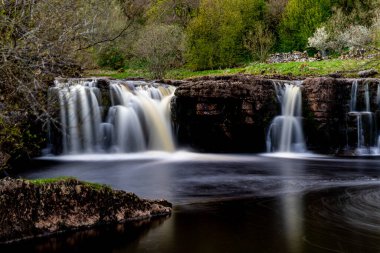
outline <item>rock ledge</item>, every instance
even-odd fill
[[[82,182],[72,178],[66,179],[62,179],[49,183],[32,183],[31,181],[19,179],[5,178],[0,181],[0,243],[8,243],[14,241],[48,235],[53,233],[89,227],[102,224],[119,223],[127,221],[145,219],[155,216],[162,216],[170,214],[172,205],[168,202],[164,200],[148,200],[138,198],[135,194],[117,190],[113,190],[107,186],[103,186]]]

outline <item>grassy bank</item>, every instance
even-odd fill
[[[308,62],[299,62],[277,63],[270,64],[266,63],[253,63],[243,67],[231,68],[214,70],[196,71],[192,71],[188,69],[176,69],[168,72],[165,78],[172,79],[185,79],[195,77],[210,75],[226,75],[242,73],[240,74],[266,75],[280,75],[303,76],[307,77],[312,76],[322,76],[338,72],[343,74],[343,76],[350,77],[355,77],[359,70],[367,69],[373,67],[380,73],[380,66],[371,66],[374,64],[370,64],[365,60],[345,60],[333,59],[331,60]],[[151,78],[150,73],[144,69],[125,69],[124,72],[104,70],[95,70],[87,71],[84,75],[91,76],[105,76],[119,79],[140,77],[145,78]]]

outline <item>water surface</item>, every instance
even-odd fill
[[[45,158],[36,161],[30,165],[34,172],[24,172],[20,176],[27,178],[34,178],[64,176],[75,176],[79,179],[108,184],[114,188],[134,192],[143,198],[164,198],[174,203],[174,211],[171,217],[155,219],[151,222],[102,227],[90,230],[67,233],[4,247],[4,251],[25,250],[29,252],[85,252],[94,250],[105,252],[301,252],[380,252],[380,159],[337,159],[315,156],[294,158],[245,155],[221,155],[178,152],[174,154],[151,152],[142,154],[128,155],[88,155]]]

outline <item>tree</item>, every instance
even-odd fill
[[[199,7],[199,0],[156,0],[148,12],[148,16],[151,22],[158,23],[163,23],[171,25],[175,24],[180,26],[184,28],[188,25],[191,19],[195,16],[197,8]]]
[[[331,44],[329,40],[331,40],[331,34],[327,32],[327,31],[326,27],[322,26],[316,30],[312,37],[308,38],[308,47],[311,47],[316,48],[316,49],[321,51],[323,56],[326,56],[326,50],[330,48],[331,48]]]
[[[375,17],[374,16],[372,28],[372,33],[374,45],[374,47],[379,48],[380,48],[380,14],[379,11]],[[380,12],[380,7],[379,10]]]
[[[280,24],[279,30],[280,42],[280,47],[282,51],[304,50],[307,44],[308,38],[313,35],[314,31],[318,27],[330,17],[332,4],[330,0],[289,0],[283,15],[283,18]]]
[[[284,11],[289,0],[268,0],[266,9],[265,22],[268,26],[268,30],[273,34],[275,42],[274,48],[279,49],[279,27],[283,14]]]
[[[148,67],[154,78],[163,78],[167,70],[181,63],[183,48],[183,35],[182,30],[177,26],[160,24],[162,25],[150,25],[141,31],[140,36],[135,45],[135,54],[140,58],[144,60],[148,63]]]
[[[355,24],[367,26],[371,24],[373,19],[376,14],[376,10],[379,6],[379,0],[332,0],[335,9],[340,9],[345,15],[350,17],[350,22]]]
[[[191,68],[199,70],[204,69],[222,68],[236,65],[241,59],[242,44],[240,44],[243,27],[241,12],[237,6],[238,0],[226,1],[228,0],[202,0],[200,4],[198,15],[191,21],[187,29],[187,47],[186,58]]]
[[[313,47],[323,52],[329,49],[340,52],[347,48],[354,49],[368,48],[368,47],[372,41],[376,42],[376,17],[373,18],[370,26],[361,25],[353,13],[345,14],[344,10],[335,8],[332,17],[321,27],[316,30],[313,36],[308,39],[308,46]],[[362,21],[363,25],[367,21]]]
[[[257,22],[263,21],[266,9],[265,0],[201,0],[198,15],[192,19],[186,30],[187,36],[187,52],[186,57],[189,64],[193,69],[206,69],[230,67],[237,65],[250,57],[250,53],[244,46],[244,37],[255,32]]]
[[[46,93],[48,86],[52,84],[55,77],[72,77],[79,76],[82,70],[80,60],[84,54],[93,53],[88,50],[94,46],[118,39],[132,29],[140,16],[139,11],[142,7],[135,4],[140,0],[64,0],[25,0],[21,1],[3,0],[0,4],[0,111],[0,137],[6,136],[10,138],[0,138],[0,153],[12,155],[12,159],[19,157],[26,158],[37,154],[41,150],[34,145],[43,140],[45,136],[42,129],[51,118],[46,101]],[[136,11],[126,13],[121,11],[129,7]],[[31,142],[32,137],[39,140]],[[121,3],[125,8],[120,8]]]
[[[254,60],[258,60],[262,62],[266,60],[268,56],[270,51],[274,44],[274,37],[273,35],[265,25],[264,23],[258,22],[255,27],[255,29],[250,30],[245,36],[244,41],[244,45],[247,50],[251,53],[252,57]]]

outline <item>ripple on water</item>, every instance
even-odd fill
[[[314,209],[314,215],[337,222],[349,223],[355,226],[355,228],[361,229],[368,232],[374,232],[378,234],[380,239],[380,188],[378,184],[373,185],[361,186],[354,186],[349,188],[324,190],[324,192],[329,193],[319,199],[309,206],[309,209]],[[334,195],[336,190],[339,195]]]

